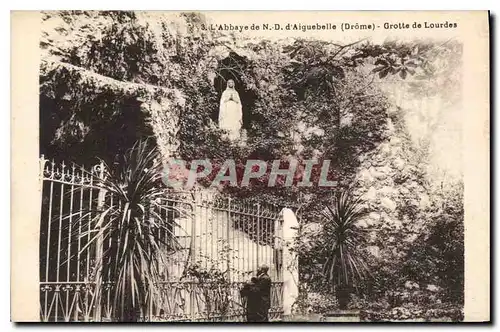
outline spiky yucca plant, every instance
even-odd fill
[[[150,296],[155,296],[155,288],[164,276],[160,268],[166,266],[166,247],[175,248],[170,241],[175,241],[172,232],[172,220],[168,220],[159,212],[163,209],[176,209],[159,204],[159,199],[165,195],[165,189],[161,181],[162,171],[159,153],[156,148],[152,148],[148,140],[138,141],[112,168],[104,162],[104,177],[98,180],[97,185],[106,192],[106,198],[98,210],[77,211],[72,217],[79,216],[79,221],[87,231],[82,233],[81,238],[90,239],[80,253],[92,246],[98,246],[104,243],[112,243],[96,259],[102,266],[105,280],[101,279],[96,286],[101,289],[102,281],[109,281],[115,319],[121,321],[137,321],[139,312],[144,312]]]
[[[352,287],[365,279],[369,274],[368,267],[363,258],[360,252],[359,246],[364,235],[364,232],[358,228],[356,224],[367,212],[362,207],[361,198],[354,196],[351,190],[339,190],[334,195],[331,205],[326,205],[322,212],[324,244],[324,249],[326,252],[326,260],[323,266],[323,274],[335,291],[338,302],[341,309],[345,309],[349,301],[350,293]]]

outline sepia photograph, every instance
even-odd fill
[[[393,13],[342,14],[285,13],[120,11],[45,11],[37,14],[38,107],[32,111],[38,125],[37,158],[37,177],[33,188],[36,232],[36,290],[38,316],[28,320],[44,322],[325,322],[460,322],[489,320],[489,299],[481,299],[490,292],[476,292],[478,316],[466,314],[468,273],[465,256],[475,248],[466,241],[467,218],[480,218],[475,227],[488,230],[489,214],[476,216],[466,200],[489,199],[488,192],[474,193],[467,173],[471,164],[478,162],[477,171],[489,166],[489,139],[466,130],[471,110],[488,127],[489,100],[470,101],[474,89],[489,91],[488,12],[442,15],[432,12],[404,12],[400,19]],[[474,48],[475,40],[484,70],[471,79],[466,48]],[[482,35],[464,35],[463,24],[483,26]],[[489,245],[489,230],[475,238],[475,245]],[[489,264],[489,255],[472,258],[476,264]],[[473,161],[468,150],[488,153]],[[489,269],[479,282],[489,287]],[[487,177],[488,170],[476,174]]]

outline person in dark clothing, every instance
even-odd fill
[[[244,284],[244,285],[240,292],[242,298],[246,298],[246,308],[247,322],[259,322],[259,312],[261,305],[261,298],[260,289],[258,288],[257,281],[258,281],[256,277],[252,277],[250,282]]]
[[[261,304],[257,313],[259,322],[269,322],[269,311],[271,304],[271,279],[268,274],[269,266],[263,265],[257,270],[257,284],[260,294]]]

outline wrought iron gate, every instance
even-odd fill
[[[164,281],[156,287],[147,308],[141,312],[141,319],[151,321],[243,321],[245,316],[244,305],[239,293],[240,287],[261,264],[269,265],[272,282],[270,319],[280,319],[282,313],[283,281],[282,221],[279,208],[272,205],[248,203],[204,192],[166,192],[160,204],[167,207],[180,207],[189,211],[188,217],[176,214],[174,209],[162,209],[158,212],[167,220],[174,220],[172,232],[180,246],[170,254],[168,264],[164,268]],[[97,211],[106,199],[108,204],[113,204],[113,198],[106,194],[97,184],[103,173],[102,165],[95,166],[90,170],[74,165],[69,166],[48,161],[41,157],[42,209],[40,227],[40,299],[41,321],[114,321],[110,287],[112,280],[107,279],[103,264],[98,264],[100,255],[111,243],[90,244],[90,238],[80,235],[85,233],[80,218],[71,218],[85,210]],[[197,271],[203,271],[205,275],[214,274],[216,278],[193,277]]]

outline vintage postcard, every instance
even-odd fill
[[[17,322],[378,322],[490,322],[490,306],[489,15],[488,11],[344,12],[302,12],[22,11],[12,13],[12,203],[11,320]]]

